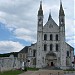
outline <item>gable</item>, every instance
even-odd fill
[[[49,19],[46,24],[45,24],[43,28],[43,32],[59,32],[59,27],[51,17],[50,21]]]

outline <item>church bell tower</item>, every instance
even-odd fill
[[[59,41],[60,45],[60,67],[63,69],[65,69],[66,65],[66,56],[65,43],[65,16],[62,4],[62,2],[60,2],[60,6],[59,15],[59,32],[60,38],[59,36],[60,42]]]
[[[43,14],[42,5],[42,1],[40,1],[40,7],[38,11],[38,18],[37,31],[37,56],[36,60],[37,58],[36,62],[36,66],[37,68],[41,68],[42,66],[42,48],[43,50],[42,45],[43,33]]]

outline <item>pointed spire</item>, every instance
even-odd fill
[[[60,5],[62,5],[62,1],[60,0]]]
[[[42,11],[42,1],[40,1],[40,8]]]
[[[38,16],[39,15],[43,16],[42,4],[42,1],[40,1],[40,7],[38,12]]]
[[[63,11],[62,2],[61,0],[60,0],[60,11],[62,9]]]
[[[60,5],[59,16],[62,15],[64,16],[65,15],[64,12],[62,4],[62,1],[60,0]]]
[[[50,9],[49,17],[48,18],[48,22],[51,18],[51,11]]]

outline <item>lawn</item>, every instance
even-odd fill
[[[38,68],[34,68],[28,67],[27,70],[32,71],[36,71],[40,69]]]
[[[16,70],[12,70],[14,71],[10,71],[0,72],[0,75],[17,75],[23,73],[25,71]]]

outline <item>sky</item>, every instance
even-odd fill
[[[37,40],[37,13],[39,8],[40,2],[40,0],[0,0],[0,53],[4,53],[15,52],[20,51],[23,47],[31,45],[31,44],[36,42]],[[74,8],[74,4],[75,0],[62,0],[62,3],[65,14],[65,18],[66,34],[66,42],[71,45],[71,46],[75,48],[75,22],[74,11],[75,13]],[[44,15],[44,24],[46,23],[48,19],[49,13],[51,11],[52,18],[53,18],[58,25],[59,25],[59,12],[60,4],[60,0],[42,0],[43,9]]]

